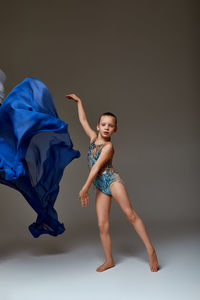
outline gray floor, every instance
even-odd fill
[[[195,300],[200,299],[200,261],[199,257],[200,249],[200,241],[198,227],[196,223],[187,225],[178,224],[148,224],[148,229],[156,247],[161,266],[161,270],[157,273],[149,272],[147,257],[143,245],[130,226],[123,230],[118,228],[117,224],[112,226],[113,252],[116,263],[116,267],[99,274],[95,270],[97,266],[103,262],[103,254],[98,236],[97,228],[92,229],[74,226],[60,237],[54,238],[45,236],[38,239],[33,239],[28,232],[23,233],[19,231],[14,235],[1,232],[0,263],[0,300],[53,300],[57,299],[84,300],[93,300],[106,299],[112,300],[153,299],[166,300],[190,299]]]

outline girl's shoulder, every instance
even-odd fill
[[[111,149],[114,153],[114,150],[113,143],[111,141],[105,142],[103,145],[103,147],[107,146],[105,147],[110,148],[110,151]]]
[[[110,141],[108,141],[103,144],[105,145],[110,145],[110,148],[112,146],[113,148],[113,143]]]

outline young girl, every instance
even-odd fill
[[[105,262],[95,270],[98,272],[102,272],[109,268],[114,267],[114,262],[111,249],[111,239],[109,231],[109,218],[111,203],[111,198],[113,197],[122,209],[130,223],[131,223],[142,240],[147,250],[149,260],[150,270],[154,272],[158,271],[159,267],[155,250],[149,238],[144,225],[142,221],[132,207],[126,190],[124,184],[122,183],[118,173],[112,166],[112,161],[114,153],[114,149],[111,140],[112,134],[117,131],[117,117],[111,113],[105,113],[101,115],[97,125],[98,134],[93,130],[91,128],[87,120],[81,99],[74,94],[67,94],[64,98],[72,99],[78,103],[78,113],[80,122],[85,132],[88,136],[90,140],[90,143],[88,155],[88,160],[90,171],[89,175],[79,194],[79,200],[81,200],[82,207],[86,207],[89,201],[88,191],[92,183],[92,181],[96,188],[96,209],[101,240],[105,255]]]

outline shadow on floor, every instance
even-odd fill
[[[90,245],[95,248],[97,257],[103,259],[103,253],[98,232],[98,228],[91,224],[88,226],[72,226],[72,228],[66,228],[66,232],[60,236],[54,237],[44,235],[36,239],[31,236],[27,231],[25,235],[22,235],[22,231],[18,231],[14,234],[4,232],[2,229],[0,233],[1,238],[0,247],[0,260],[6,260],[20,253],[26,253],[34,256],[53,255],[69,253],[75,249]],[[122,228],[116,224],[111,231],[112,243],[112,248],[116,263],[119,264],[128,257],[137,257],[139,260],[147,262],[148,258],[143,243],[131,227]],[[200,228],[196,222],[187,224],[171,224],[162,223],[156,224],[147,224],[148,232],[155,247],[158,251],[158,257],[159,255],[159,248],[167,246],[173,248],[173,243],[189,235],[194,235],[199,233],[197,228]]]

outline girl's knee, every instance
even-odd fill
[[[126,216],[129,222],[133,224],[135,223],[138,217],[136,213],[135,213],[133,209],[128,209],[130,210],[125,211]]]
[[[100,234],[105,233],[107,233],[109,230],[109,223],[107,222],[98,222],[98,226],[99,228]]]

